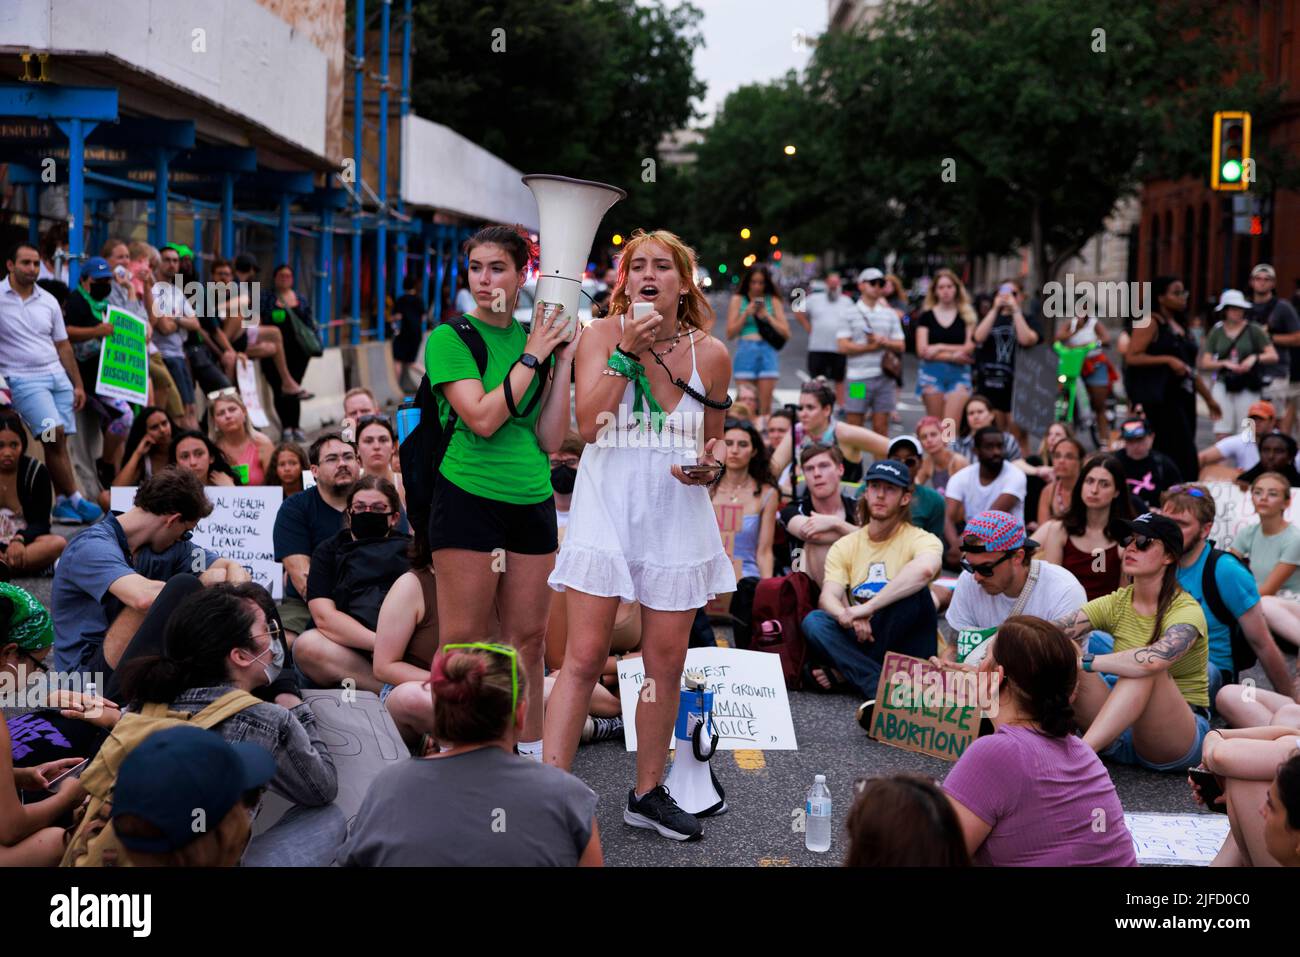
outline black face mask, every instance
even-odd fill
[[[575,485],[577,470],[576,466],[564,465],[559,465],[552,468],[551,473],[551,480],[554,490],[561,494],[571,494]]]
[[[98,301],[102,301],[108,297],[111,291],[112,284],[112,280],[98,280],[89,282],[89,293],[92,298]]]
[[[364,512],[351,514],[351,531],[356,539],[369,539],[386,537],[389,531],[389,515],[372,512]]]

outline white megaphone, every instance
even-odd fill
[[[583,274],[596,232],[603,217],[610,207],[627,195],[623,189],[600,183],[547,174],[531,174],[523,177],[522,182],[534,195],[539,211],[540,237],[540,264],[535,299],[546,306],[546,316],[561,308],[568,322],[566,339],[571,340],[576,333],[579,300]]]

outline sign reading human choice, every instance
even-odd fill
[[[283,566],[274,560],[273,528],[276,515],[283,498],[283,489],[269,486],[228,487],[208,486],[205,492],[214,510],[195,527],[192,540],[195,544],[239,563],[248,569],[254,581],[267,589],[276,600],[283,597]],[[110,507],[115,511],[127,511],[133,506],[136,491],[135,487],[113,487]]]
[[[145,321],[121,309],[110,307],[107,311],[107,321],[113,325],[113,333],[102,341],[98,373],[94,390],[99,395],[145,406],[148,401],[148,359]]]
[[[997,696],[991,694],[992,701],[981,701],[977,676],[970,673],[936,668],[927,661],[890,651],[885,656],[869,735],[882,743],[955,762],[978,734],[982,705],[990,706]]]
[[[718,750],[798,750],[779,656],[769,653],[717,647],[699,647],[688,650],[684,670],[701,672],[707,680],[707,690],[713,693],[713,722],[719,736]],[[626,747],[628,751],[637,751],[635,712],[639,700],[652,700],[650,696],[666,694],[678,701],[680,688],[658,689],[645,680],[641,657],[627,657],[620,662],[618,672]]]

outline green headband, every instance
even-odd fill
[[[3,643],[16,643],[23,651],[38,651],[49,647],[55,642],[51,618],[46,608],[35,598],[23,589],[8,583],[0,583],[0,597],[8,598],[12,602],[13,611],[8,621],[8,633]]]

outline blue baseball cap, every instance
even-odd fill
[[[112,278],[113,273],[106,259],[97,256],[88,258],[82,270],[82,277],[92,281]]]
[[[873,463],[867,471],[864,477],[864,484],[873,481],[884,481],[905,489],[911,488],[911,479],[910,470],[901,462],[893,460],[881,460]]]
[[[128,849],[151,853],[167,853],[185,847],[202,834],[215,829],[247,791],[264,786],[276,773],[275,760],[267,750],[250,743],[227,743],[218,733],[200,728],[180,726],[153,733],[127,756],[120,767],[112,804],[112,818],[127,815],[138,817],[160,830],[160,836],[143,838],[118,833],[118,840]]]

